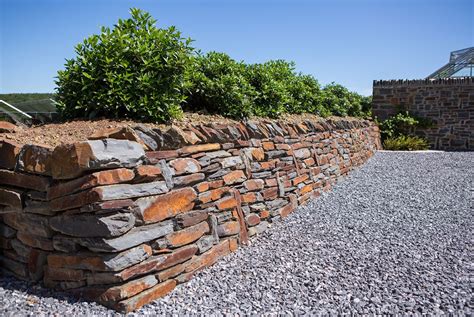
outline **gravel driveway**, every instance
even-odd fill
[[[273,225],[268,231],[252,241],[251,246],[243,248],[201,273],[190,282],[179,287],[170,295],[143,308],[135,314],[197,314],[308,313],[455,313],[472,313],[473,303],[472,293],[473,271],[473,205],[474,153],[421,153],[379,152],[369,162],[330,192],[298,209],[284,221]],[[0,279],[0,315],[51,313],[66,314],[104,314],[113,312],[95,304],[74,301],[60,296],[52,296],[49,291],[4,277]]]

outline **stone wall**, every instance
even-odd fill
[[[47,287],[66,291],[123,312],[132,311],[169,292],[178,284],[188,281],[194,273],[214,263],[247,242],[249,238],[266,230],[273,222],[285,217],[299,205],[329,189],[352,169],[368,160],[380,146],[378,127],[369,121],[343,119],[312,122],[289,123],[273,121],[246,122],[234,125],[203,125],[180,129],[173,126],[165,132],[140,126],[99,132],[87,141],[59,146],[53,149],[32,145],[21,146],[5,140],[0,142],[0,259],[2,272],[12,274],[22,279],[41,282]]]
[[[429,119],[432,123],[431,127],[414,129],[414,134],[427,138],[433,149],[448,150],[474,150],[474,78],[455,79],[449,78],[434,80],[391,80],[373,81],[373,115],[381,120],[397,113],[399,108],[422,118]]]

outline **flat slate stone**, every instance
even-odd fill
[[[93,140],[57,146],[53,152],[53,161],[56,163],[52,165],[52,176],[56,179],[70,179],[79,176],[85,172],[90,170],[109,169],[121,167],[130,168],[141,164],[145,158],[145,153],[143,147],[139,143],[126,140],[106,139],[100,140]]]
[[[162,237],[172,232],[173,232],[173,222],[170,220],[154,224],[137,227],[134,228],[125,234],[116,238],[109,239],[101,238],[78,238],[77,243],[95,252],[117,252],[122,251],[140,244],[146,242]]]
[[[50,254],[48,257],[48,266],[54,268],[84,269],[94,271],[115,272],[120,271],[128,267],[132,266],[145,260],[150,256],[152,252],[150,247],[146,245],[140,245],[122,252],[111,254],[81,253],[72,255],[70,254]]]
[[[131,213],[113,213],[115,214],[101,215],[80,214],[78,215],[62,215],[54,217],[50,219],[50,224],[53,230],[58,231],[69,236],[80,237],[113,237],[121,235],[132,229],[135,223],[135,216]]]
[[[169,190],[164,181],[156,181],[156,182],[136,184],[120,184],[96,187],[86,191],[71,195],[60,197],[51,201],[51,208],[56,211],[76,208],[102,201],[119,200],[124,200],[132,198],[162,194],[168,192]]]
[[[44,192],[48,189],[49,183],[49,178],[36,175],[20,173],[12,171],[6,170],[0,170],[0,184],[36,190],[37,191]]]

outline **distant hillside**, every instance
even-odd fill
[[[14,93],[10,94],[0,94],[0,99],[10,104],[33,117],[33,123],[44,122],[49,122],[57,117],[57,113],[56,106],[52,100],[54,98],[54,94],[50,93]],[[17,113],[16,111],[4,104],[0,103],[0,120],[13,120],[26,122],[31,120],[26,119],[21,113]]]
[[[10,94],[0,94],[0,99],[12,104],[28,101],[32,101],[39,100],[49,99],[54,97],[54,94],[50,93],[12,93]]]

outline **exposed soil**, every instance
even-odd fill
[[[58,123],[52,123],[34,126],[27,128],[19,128],[17,132],[13,133],[0,133],[0,140],[6,139],[21,144],[35,144],[44,146],[53,147],[65,143],[72,143],[85,140],[96,131],[103,129],[130,126],[132,127],[138,124],[143,124],[151,128],[159,128],[164,130],[171,125],[175,125],[179,127],[185,127],[191,124],[208,124],[212,123],[229,124],[236,124],[238,121],[227,118],[217,115],[208,115],[196,113],[185,113],[182,119],[173,121],[168,124],[142,123],[138,121],[128,120],[101,119],[93,120],[76,120]],[[304,120],[319,120],[322,118],[315,115],[309,114],[304,114],[300,115],[284,115],[279,120],[290,122],[300,122]],[[252,120],[263,120],[266,118],[252,118]],[[332,117],[332,119],[338,120],[338,117]],[[356,118],[344,118],[351,120]]]

